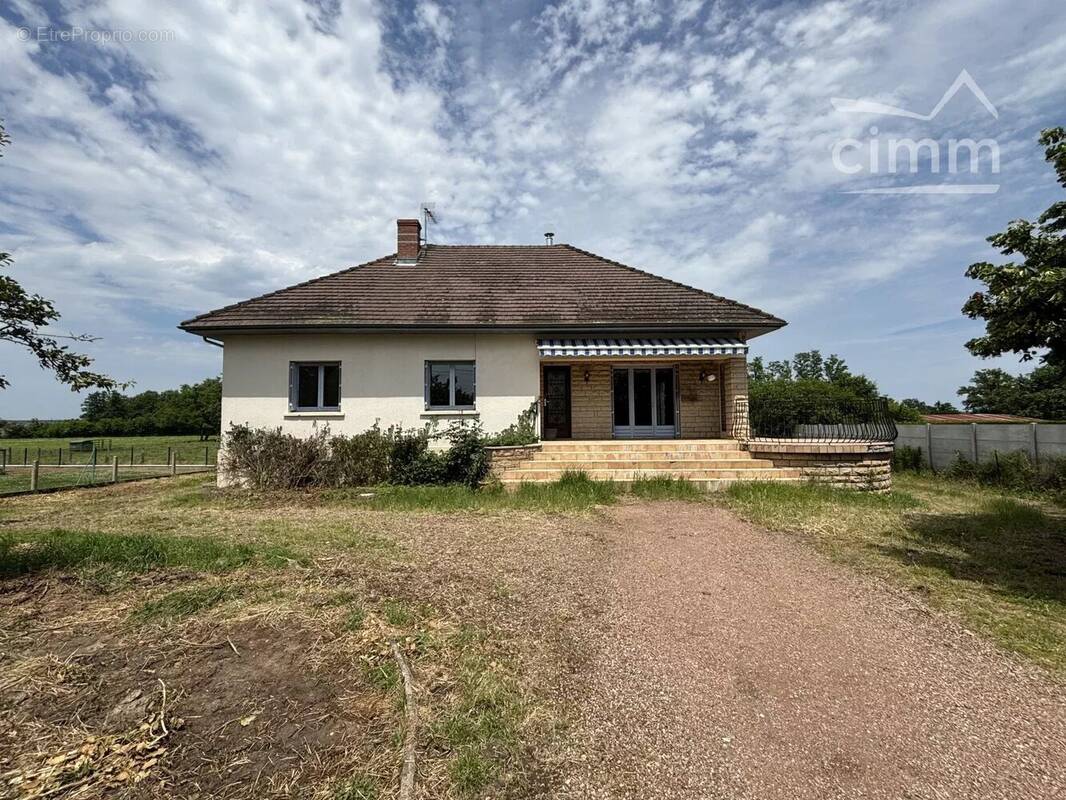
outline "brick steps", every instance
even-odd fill
[[[665,461],[674,463],[716,461],[747,461],[753,457],[745,450],[733,449],[732,450],[684,451],[656,451],[650,452],[628,451],[562,451],[542,452],[534,454],[530,460],[534,462],[548,464],[586,461],[647,463]]]
[[[676,458],[671,454],[658,454],[658,457],[634,457],[630,455],[614,459],[602,458],[600,454],[595,454],[592,458],[584,459],[580,458],[545,460],[535,458],[522,464],[521,469],[535,469],[545,471],[576,470],[623,471],[704,470],[727,469],[765,469],[773,467],[773,462],[767,459],[757,459],[747,456],[724,458]]]
[[[755,480],[798,479],[802,477],[801,470],[765,468],[745,469],[587,469],[581,470],[594,480],[623,481],[630,481],[641,478],[668,477],[680,478],[688,480]],[[500,477],[503,484],[527,482],[550,482],[559,479],[563,471],[551,469],[522,468],[509,470]]]
[[[628,484],[640,478],[669,477],[683,479],[707,490],[721,488],[737,481],[758,480],[775,480],[796,481],[804,479],[800,469],[774,468],[772,460],[755,458],[735,440],[624,440],[544,442],[528,459],[508,465],[498,476],[505,486],[516,486],[524,482],[541,483],[558,480],[566,471],[581,471],[593,479]]]

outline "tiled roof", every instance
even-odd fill
[[[531,246],[426,245],[416,265],[397,264],[393,255],[197,316],[182,323],[181,328],[198,334],[227,330],[315,327],[322,328],[446,328],[615,329],[623,327],[673,329],[733,328],[754,334],[785,325],[784,321],[755,308],[614,262],[566,244]]]
[[[930,423],[948,424],[975,423],[1020,423],[1041,422],[1042,420],[1035,418],[1012,415],[983,413],[961,413],[933,414],[921,414],[923,420]]]

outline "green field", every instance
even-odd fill
[[[42,466],[39,471],[38,480],[38,490],[44,490],[65,487],[89,486],[112,483],[112,466],[108,464],[94,468],[90,465],[85,465],[81,468]],[[14,466],[0,472],[0,495],[29,491],[31,482],[31,469],[20,466]],[[123,482],[154,477],[170,476],[170,467],[157,465],[138,465],[119,464],[118,482]],[[184,475],[194,472],[204,472],[213,475],[213,466],[189,464],[182,465],[179,458],[178,474]]]
[[[179,436],[153,436],[93,437],[97,448],[96,464],[110,464],[115,456],[122,464],[154,464],[167,464],[168,453],[176,453],[180,464],[210,464],[214,464],[217,456],[218,437],[202,443],[196,435]],[[0,450],[7,450],[7,464],[31,463],[38,459],[42,465],[71,464],[88,464],[92,462],[93,455],[91,451],[71,451],[70,444],[83,439],[0,439]]]

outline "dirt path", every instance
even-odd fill
[[[630,798],[1010,798],[1066,797],[1066,689],[888,589],[828,562],[798,542],[751,527],[724,511],[696,505],[640,504],[613,509],[599,530],[612,552],[605,573],[588,577],[602,587],[602,615],[576,637],[591,656],[573,690],[577,712],[567,784],[556,796]]]

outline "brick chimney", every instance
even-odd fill
[[[397,262],[413,262],[417,261],[420,249],[421,222],[416,219],[397,219]]]

